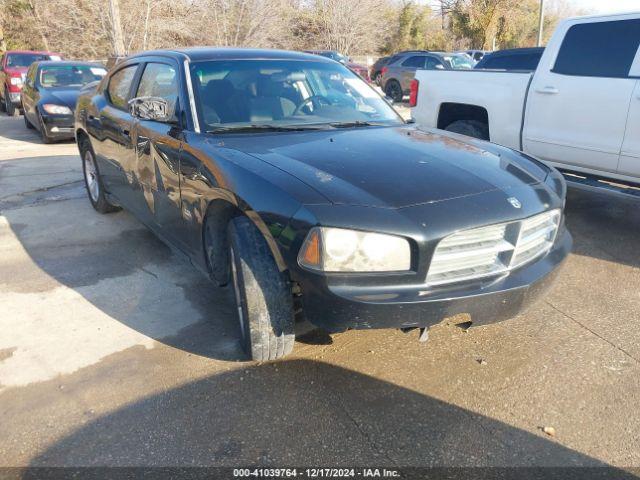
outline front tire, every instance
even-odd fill
[[[35,128],[28,119],[26,114],[25,112],[23,116],[26,128],[29,129],[33,130]]]
[[[489,140],[489,129],[487,124],[474,120],[458,120],[448,125],[448,126],[444,129],[451,132],[465,135],[483,140]]]
[[[246,217],[235,217],[229,224],[228,231],[232,280],[239,320],[242,346],[247,355],[253,360],[258,361],[275,360],[283,357],[292,352],[295,340],[293,300],[290,286],[286,277],[278,268],[265,239],[255,225]]]
[[[5,110],[8,116],[13,117],[18,115],[19,113],[19,109],[15,107],[15,106],[11,100],[10,101],[10,96],[8,90],[5,89],[5,93],[4,104]]]
[[[118,211],[119,207],[112,205],[106,198],[101,178],[99,172],[94,153],[87,139],[82,139],[80,142],[80,149],[82,160],[85,185],[90,201],[94,209],[100,213],[106,214],[111,212]]]
[[[44,144],[49,144],[53,143],[53,139],[47,135],[45,125],[41,115],[38,114],[38,120],[41,139]]]

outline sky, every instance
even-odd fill
[[[583,8],[597,14],[601,14],[621,12],[636,11],[640,12],[640,0],[569,0],[572,4],[579,8]]]

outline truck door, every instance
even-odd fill
[[[640,19],[623,19],[617,20],[567,24],[564,38],[560,35],[550,43],[532,81],[526,106],[523,145],[525,151],[564,168],[578,167],[615,173],[617,171],[631,97],[637,81],[629,75],[640,41]]]
[[[640,81],[637,81],[635,90],[633,94],[630,106],[625,136],[622,147],[618,173],[635,177],[637,178],[637,182],[640,183]],[[640,60],[638,65],[640,68]]]

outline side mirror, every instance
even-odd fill
[[[435,69],[442,70],[446,69],[445,68],[444,66],[440,64],[436,64],[435,67]]]
[[[131,115],[140,119],[149,120],[170,124],[174,124],[178,123],[174,109],[166,99],[159,97],[137,97],[132,99],[128,102]]]

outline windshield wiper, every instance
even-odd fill
[[[319,126],[293,125],[273,125],[265,124],[263,125],[251,125],[229,126],[222,126],[207,130],[207,133],[232,133],[253,132],[257,131],[268,132],[266,131],[276,132],[314,130],[318,130]]]
[[[328,124],[335,128],[348,128],[358,127],[381,126],[388,126],[387,124],[375,122],[361,121],[353,121],[349,122],[332,122]]]

